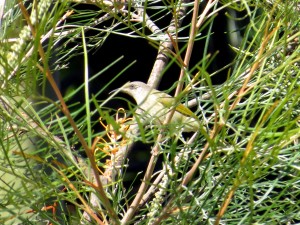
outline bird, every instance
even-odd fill
[[[157,90],[146,84],[137,80],[132,82],[128,82],[124,85],[116,90],[115,91],[122,92],[131,96],[136,101],[137,105],[141,112],[140,117],[143,121],[152,120],[156,124],[163,124],[165,120],[168,113],[175,107],[175,111],[168,126],[171,126],[172,128],[179,129],[183,132],[195,132],[199,130],[200,126],[200,121],[196,115],[192,111],[182,104],[176,102],[175,98],[161,91]]]

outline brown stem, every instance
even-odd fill
[[[69,111],[67,106],[59,89],[53,77],[48,64],[42,44],[39,42],[38,48],[39,54],[42,60],[44,68],[39,67],[40,71],[45,73],[46,77],[53,89],[55,93],[61,104],[61,109],[64,114],[67,118],[78,138],[85,151],[86,154],[90,161],[91,165],[97,185],[97,189],[96,190],[99,194],[100,199],[107,210],[112,219],[118,224],[118,218],[113,208],[104,191],[98,172],[97,167],[94,156],[91,151],[90,147],[87,144],[82,134],[79,130]],[[19,6],[27,22],[30,27],[32,35],[35,39],[37,38],[35,28],[32,26],[29,15],[26,9],[21,0],[17,0],[19,1]]]

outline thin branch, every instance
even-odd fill
[[[128,223],[130,223],[129,222],[133,216],[141,202],[145,192],[150,183],[152,176],[156,163],[158,157],[159,149],[159,144],[163,137],[163,135],[161,134],[159,134],[156,144],[153,149],[153,153],[149,161],[147,169],[141,184],[137,193],[134,199],[129,208],[125,214],[122,220],[121,219],[121,224],[124,225]]]
[[[189,36],[187,49],[185,54],[184,63],[182,66],[179,77],[178,81],[179,81],[177,86],[176,88],[175,97],[178,96],[181,91],[183,86],[183,82],[184,76],[186,70],[189,66],[189,64],[193,48],[194,44],[194,42],[197,32],[196,25],[196,21],[198,16],[199,6],[199,1],[194,1],[193,14],[191,22],[191,27]]]
[[[169,60],[168,53],[169,52],[173,49],[172,41],[168,35],[165,35],[165,40],[161,41],[157,56],[152,70],[147,83],[151,86],[155,88],[158,86],[162,77],[162,72],[165,68],[167,65]],[[176,12],[167,30],[167,34],[169,34],[173,35],[181,26],[183,19],[186,14],[187,8],[188,8],[187,3],[191,2],[188,0],[183,0],[178,2],[180,6]]]

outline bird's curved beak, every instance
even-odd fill
[[[116,88],[118,89],[115,89],[109,92],[109,95],[115,92],[119,92],[120,90],[120,88]]]
[[[121,90],[122,92],[122,88],[129,83],[131,82],[129,80],[128,82],[124,84],[124,85],[119,88],[113,90],[109,92],[109,94],[116,93],[114,94],[113,95],[113,96],[120,92]]]

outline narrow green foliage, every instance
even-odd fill
[[[297,224],[300,220],[300,152],[300,89],[299,4],[297,0],[283,1],[278,0],[202,1],[178,1],[81,1],[94,6],[83,10],[78,8],[79,1],[51,1],[47,0],[27,1],[7,1],[0,2],[0,101],[0,224],[171,224]],[[105,72],[120,64],[127,55],[118,57],[93,75],[89,69],[89,52],[102,51],[101,47],[107,44],[112,34],[124,37],[124,46],[128,38],[143,38],[160,53],[150,77],[155,84],[168,79],[170,68],[180,68],[182,77],[176,81],[166,93],[170,94],[177,85],[183,84],[183,92],[177,94],[178,103],[189,106],[202,125],[198,133],[183,134],[177,126],[171,132],[165,123],[144,122],[143,113],[135,103],[120,97],[118,92],[105,98],[111,87],[137,60],[122,66],[107,84],[97,84],[98,92],[91,94],[91,88],[99,77]],[[84,82],[78,87],[71,86],[63,97],[53,78],[53,73],[67,71],[71,58],[83,54]],[[231,48],[230,54],[235,56],[227,66],[214,70],[214,63],[221,59],[219,49],[214,49],[216,30],[215,20],[221,15],[228,15],[228,41],[237,38],[236,42],[223,43]],[[109,104],[117,100],[127,109],[114,108]],[[46,95],[49,85],[56,95],[53,99]],[[195,47],[200,41],[203,45],[201,51]],[[215,82],[218,76],[222,77],[222,82]],[[201,10],[193,17],[196,7]],[[135,80],[141,80],[138,72]]]

